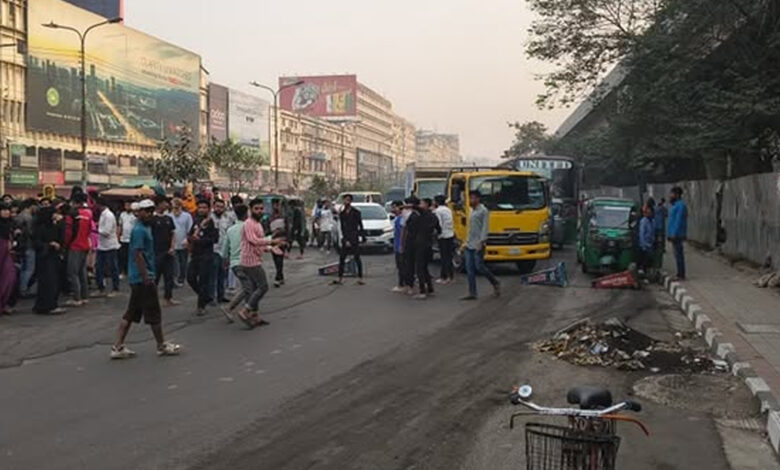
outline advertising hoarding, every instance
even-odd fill
[[[234,141],[244,145],[259,149],[262,141],[267,141],[268,129],[268,118],[269,102],[252,95],[231,89],[228,98],[228,129],[230,138]]]
[[[123,0],[64,0],[69,3],[90,11],[106,18],[111,18],[123,16]]]
[[[228,88],[213,83],[209,85],[209,123],[208,128],[209,140],[225,141],[228,136]]]
[[[284,89],[280,92],[280,107],[286,110],[330,120],[357,120],[357,79],[355,75],[339,75],[337,76],[284,77],[279,79],[280,88],[290,84],[302,81],[302,84]]]
[[[184,122],[193,129],[196,139],[200,118],[199,107],[200,59],[198,55],[121,25],[106,25],[92,30],[88,35],[86,56],[87,114],[87,133],[90,138],[154,146],[162,139],[173,135]],[[59,0],[36,0],[29,3],[29,29],[27,83],[27,124],[30,129],[75,136],[80,135],[81,94],[78,36],[74,32],[59,28],[47,28],[42,25],[53,21],[82,31],[103,19],[99,16]]]

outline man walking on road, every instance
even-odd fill
[[[686,276],[686,269],[684,255],[684,242],[687,237],[687,208],[682,200],[683,191],[681,187],[677,186],[671,189],[670,196],[670,201],[671,205],[668,216],[667,229],[667,238],[672,245],[676,264],[677,273],[676,280],[685,280]]]
[[[470,191],[469,196],[469,201],[471,212],[469,217],[468,232],[465,249],[463,253],[468,280],[469,294],[460,300],[477,300],[477,292],[476,274],[479,273],[485,276],[493,286],[495,298],[500,296],[500,284],[497,278],[489,271],[484,262],[484,250],[489,231],[489,214],[487,208],[480,202],[481,196],[478,191]]]
[[[419,225],[419,220],[420,216],[419,209],[419,199],[413,196],[405,199],[405,208],[402,214],[402,250],[404,254],[404,267],[405,293],[408,295],[413,295],[415,281],[416,253],[414,249],[414,242]]]
[[[227,270],[223,265],[222,254],[222,243],[224,242],[228,228],[235,222],[234,215],[226,213],[225,201],[218,199],[214,201],[211,217],[218,231],[219,241],[214,245],[213,268],[213,275],[212,279],[213,287],[212,297],[219,303],[226,303],[225,290],[227,279]]]
[[[152,217],[151,228],[154,241],[155,259],[155,285],[159,285],[159,279],[163,277],[165,306],[168,307],[178,305],[179,301],[174,301],[172,297],[173,293],[174,279],[174,266],[175,262],[174,253],[174,239],[175,225],[173,220],[167,212],[167,201],[164,197],[160,197],[157,202],[154,216]]]
[[[352,255],[358,271],[358,285],[364,285],[363,274],[363,267],[360,255],[360,243],[365,237],[365,233],[360,212],[351,206],[353,198],[350,194],[343,195],[343,207],[339,216],[339,220],[341,228],[341,247],[338,273],[339,279],[334,281],[333,284],[343,284],[343,280],[346,257]]]
[[[406,277],[404,265],[403,240],[403,218],[401,217],[403,205],[403,202],[399,201],[394,201],[392,204],[392,212],[395,216],[393,220],[394,236],[393,240],[394,244],[394,250],[395,262],[397,273],[397,285],[392,288],[392,292],[405,292]]]
[[[446,205],[445,196],[439,195],[434,200],[435,209],[434,213],[438,218],[441,230],[438,240],[441,263],[441,270],[440,277],[436,282],[440,284],[448,284],[454,281],[454,268],[452,262],[453,258],[454,240],[454,232],[452,211]]]
[[[188,268],[187,281],[191,288],[198,294],[197,313],[200,317],[206,314],[205,307],[212,299],[213,285],[211,280],[214,272],[214,246],[219,238],[219,233],[213,221],[210,217],[210,202],[206,199],[200,199],[197,204],[197,213],[190,234],[188,244],[191,251],[191,257]]]
[[[268,322],[260,319],[258,309],[260,301],[267,292],[269,288],[266,272],[262,266],[262,253],[270,246],[279,246],[284,240],[275,240],[269,241],[265,239],[264,232],[261,221],[263,216],[264,204],[262,198],[255,198],[250,203],[250,216],[246,221],[241,229],[240,246],[240,278],[242,289],[246,295],[246,303],[244,308],[238,312],[239,319],[247,325],[250,329],[259,326],[267,325]]]
[[[105,290],[105,284],[106,266],[111,277],[113,290],[111,297],[119,292],[119,280],[118,253],[120,245],[117,235],[118,231],[116,218],[104,202],[99,200],[97,203],[97,207],[100,212],[98,227],[98,241],[96,259],[96,281],[99,292],[103,294]]]
[[[414,241],[415,259],[415,270],[419,284],[419,293],[415,298],[419,300],[424,300],[429,296],[434,295],[433,282],[428,267],[429,262],[432,257],[432,245],[437,238],[441,231],[439,224],[438,219],[431,209],[432,203],[430,199],[426,198],[421,201],[419,207],[419,223],[416,229]]]
[[[132,229],[129,245],[130,262],[128,268],[128,279],[131,289],[131,294],[128,306],[119,326],[117,339],[110,352],[111,359],[124,359],[133,357],[137,354],[125,346],[124,342],[129,331],[131,323],[139,323],[142,317],[150,327],[157,343],[157,355],[163,356],[179,355],[180,346],[169,342],[165,342],[162,327],[161,311],[156,286],[154,280],[155,275],[154,266],[155,258],[153,237],[150,228],[152,213],[155,204],[149,199],[139,202],[138,221]]]
[[[238,221],[227,230],[226,237],[223,244],[222,258],[224,264],[227,264],[230,270],[243,287],[244,283],[242,279],[244,276],[240,266],[241,240],[241,233],[245,222],[247,218],[248,210],[247,206],[242,204],[234,206],[233,210]],[[248,293],[242,288],[234,296],[228,306],[219,306],[229,323],[233,323],[233,318],[232,311],[247,297]]]
[[[136,218],[132,209],[133,203],[126,201],[124,204],[124,208],[119,217],[119,239],[120,243],[119,258],[119,263],[121,272],[126,274],[128,269],[128,248],[132,229],[136,221]]]
[[[67,276],[73,298],[65,304],[71,306],[81,306],[88,302],[88,291],[87,260],[91,247],[89,238],[91,233],[92,219],[92,213],[86,206],[87,197],[83,192],[79,192],[74,195],[72,202],[73,206],[70,216],[70,233],[66,232],[66,245],[68,250],[67,259]]]

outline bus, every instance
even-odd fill
[[[548,181],[552,202],[553,229],[552,240],[553,245],[561,246],[575,242],[577,237],[578,207],[579,193],[582,176],[582,166],[571,157],[561,156],[531,155],[515,158],[504,162],[499,166],[519,171],[527,171],[542,176]]]

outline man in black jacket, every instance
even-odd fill
[[[436,216],[431,210],[432,200],[427,198],[420,201],[419,208],[419,215],[413,241],[414,247],[415,269],[419,284],[419,293],[415,298],[419,300],[424,300],[430,295],[434,294],[432,278],[428,269],[428,265],[433,255],[433,242],[437,239],[438,235],[441,231],[440,225]]]
[[[189,237],[188,245],[191,251],[191,259],[188,267],[187,282],[198,295],[197,307],[199,316],[206,315],[205,307],[212,299],[211,279],[214,261],[214,246],[219,240],[219,232],[210,215],[210,202],[206,199],[200,199],[197,204],[197,212]]]
[[[358,274],[357,285],[364,285],[363,276],[363,268],[360,256],[360,242],[365,240],[365,233],[360,212],[351,206],[352,200],[352,195],[348,194],[343,196],[343,207],[339,215],[339,219],[341,230],[341,247],[339,265],[339,279],[332,282],[335,284],[343,284],[344,269],[346,257],[351,254],[357,266]]]

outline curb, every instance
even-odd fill
[[[668,275],[664,272],[662,285],[672,297],[690,321],[694,324],[697,331],[701,333],[712,352],[719,358],[727,362],[730,372],[735,375],[742,378],[755,398],[759,401],[761,412],[766,414],[767,420],[766,430],[772,447],[776,454],[780,454],[780,402],[770,389],[765,380],[758,375],[748,362],[741,360],[738,356],[732,343],[728,342],[718,329],[714,325],[710,318],[689,294],[680,282],[672,281]]]

